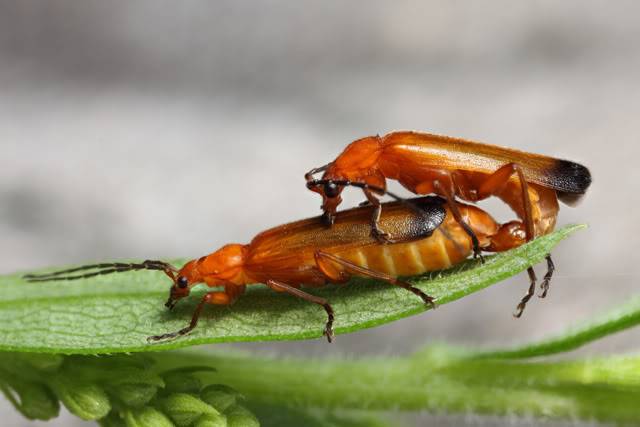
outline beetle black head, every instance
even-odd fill
[[[170,289],[169,297],[165,305],[168,309],[173,309],[177,302],[181,299],[189,295],[190,291],[187,278],[183,276],[178,276],[174,284]]]

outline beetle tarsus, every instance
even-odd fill
[[[325,211],[321,217],[321,220],[324,225],[329,227],[333,225],[335,221],[335,215]]]
[[[173,310],[173,309],[176,305],[177,302],[173,299],[170,296],[169,298],[165,304],[165,308],[166,306],[169,310]]]
[[[323,302],[322,305],[325,310],[327,314],[327,320],[323,334],[327,339],[329,343],[332,343],[335,336],[333,329],[333,323],[335,318],[333,309],[328,302]]]
[[[147,339],[148,342],[155,342],[162,341],[171,340],[176,338],[187,334],[193,330],[193,327],[188,326],[175,332],[158,335],[150,336]]]
[[[173,333],[168,333],[159,335],[149,336],[147,339],[148,342],[155,342],[167,340],[176,338],[179,334],[175,332]]]
[[[399,242],[389,236],[391,235],[383,231],[376,226],[376,227],[372,228],[371,232],[374,238],[381,243],[386,244],[391,244]]]
[[[483,255],[482,255],[479,241],[475,233],[471,227],[464,221],[458,212],[457,206],[452,209],[452,213],[459,218],[455,218],[463,228],[467,234],[468,234],[472,241],[473,254],[473,258],[475,259],[479,258],[482,264],[485,261]],[[450,206],[452,205],[450,202]]]
[[[484,264],[485,260],[485,259],[480,248],[478,247],[474,247],[473,250],[473,259],[479,259],[481,264]]]
[[[411,286],[410,285],[408,289],[412,291],[412,292],[420,297],[426,305],[430,305],[431,309],[436,309],[437,307],[435,302],[435,298],[432,297],[428,295],[421,290],[415,287]]]
[[[334,332],[331,325],[328,323],[325,327],[323,334],[327,339],[328,343],[332,343],[335,336]]]

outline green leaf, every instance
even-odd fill
[[[147,343],[147,336],[179,330],[188,323],[202,289],[171,312],[164,308],[169,286],[163,273],[145,271],[116,274],[68,282],[27,283],[17,274],[0,277],[0,333],[3,337],[0,350],[35,352],[89,354],[165,350],[206,343],[321,338],[326,316],[322,308],[296,298],[270,291],[263,286],[251,286],[247,294],[230,307],[207,307],[197,328],[189,335],[169,342]],[[565,237],[584,226],[572,225],[511,251],[486,258],[486,262],[482,265],[475,261],[468,261],[447,271],[411,280],[416,286],[436,298],[440,305],[456,300],[518,273],[539,262]],[[311,292],[330,300],[336,314],[335,333],[342,334],[390,322],[397,319],[421,313],[428,309],[415,295],[402,289],[368,280],[355,279],[346,286],[328,286]]]
[[[198,396],[188,393],[173,393],[166,397],[158,396],[143,408],[112,407],[111,414],[99,422],[105,426],[170,425],[169,418],[179,425],[243,427],[256,426],[258,418],[263,426],[368,427],[388,425],[381,420],[362,418],[359,414],[379,414],[383,411],[394,411],[391,425],[399,425],[397,411],[426,411],[465,414],[470,413],[564,420],[584,420],[627,425],[637,425],[637,403],[640,398],[640,355],[612,356],[573,360],[532,361],[487,357],[487,352],[442,346],[431,346],[408,357],[313,360],[294,358],[277,359],[240,353],[188,351],[153,353],[147,355],[81,356],[66,356],[58,364],[59,368],[50,375],[51,363],[32,364],[31,355],[0,353],[0,387],[15,406],[21,405],[8,389],[16,380],[14,373],[21,373],[26,365],[34,366],[28,378],[40,378],[61,397],[70,389],[76,395],[91,395],[89,386],[99,387],[104,378],[104,368],[113,375],[110,384],[128,384],[132,373],[128,368],[137,367],[144,360],[149,371],[146,377],[153,384],[159,384],[158,373],[211,376],[210,367],[215,367],[215,379],[223,384],[207,384]],[[95,400],[80,396],[68,400]],[[179,391],[184,385],[175,383]],[[246,411],[249,407],[257,417]],[[617,317],[609,314],[602,319]],[[617,308],[613,314],[625,311]],[[600,330],[596,322],[592,329]]]

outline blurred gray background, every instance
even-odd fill
[[[436,340],[475,346],[507,344],[543,337],[637,294],[638,191],[638,119],[640,112],[640,6],[637,2],[555,1],[512,2],[418,1],[317,2],[95,1],[0,1],[0,274],[42,266],[121,258],[198,257],[228,242],[245,242],[265,228],[319,213],[320,198],[304,189],[303,172],[332,160],[352,139],[398,129],[414,129],[473,139],[579,161],[590,168],[595,181],[581,206],[561,209],[559,223],[586,222],[591,227],[561,244],[553,254],[558,267],[548,299],[533,301],[520,321],[510,316],[528,283],[525,274],[438,310],[337,339],[332,346],[322,341],[241,345],[245,350],[323,356],[365,354],[401,354]],[[640,332],[628,332],[582,349],[578,354],[636,351]],[[422,417],[415,424],[534,425],[526,421],[462,417]],[[23,420],[2,400],[3,425],[40,426]],[[512,215],[498,203],[483,204],[503,219]],[[85,425],[68,416],[47,425]],[[345,207],[362,198],[354,191]]]

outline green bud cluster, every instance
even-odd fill
[[[27,419],[46,420],[59,416],[60,402],[73,414],[85,420],[96,420],[103,427],[170,427],[256,427],[260,425],[255,416],[243,406],[243,396],[228,386],[217,384],[205,384],[201,378],[203,373],[215,371],[212,367],[200,366],[175,369],[162,372],[155,369],[153,360],[142,355],[84,356],[39,355],[14,353],[0,353],[0,390]]]

